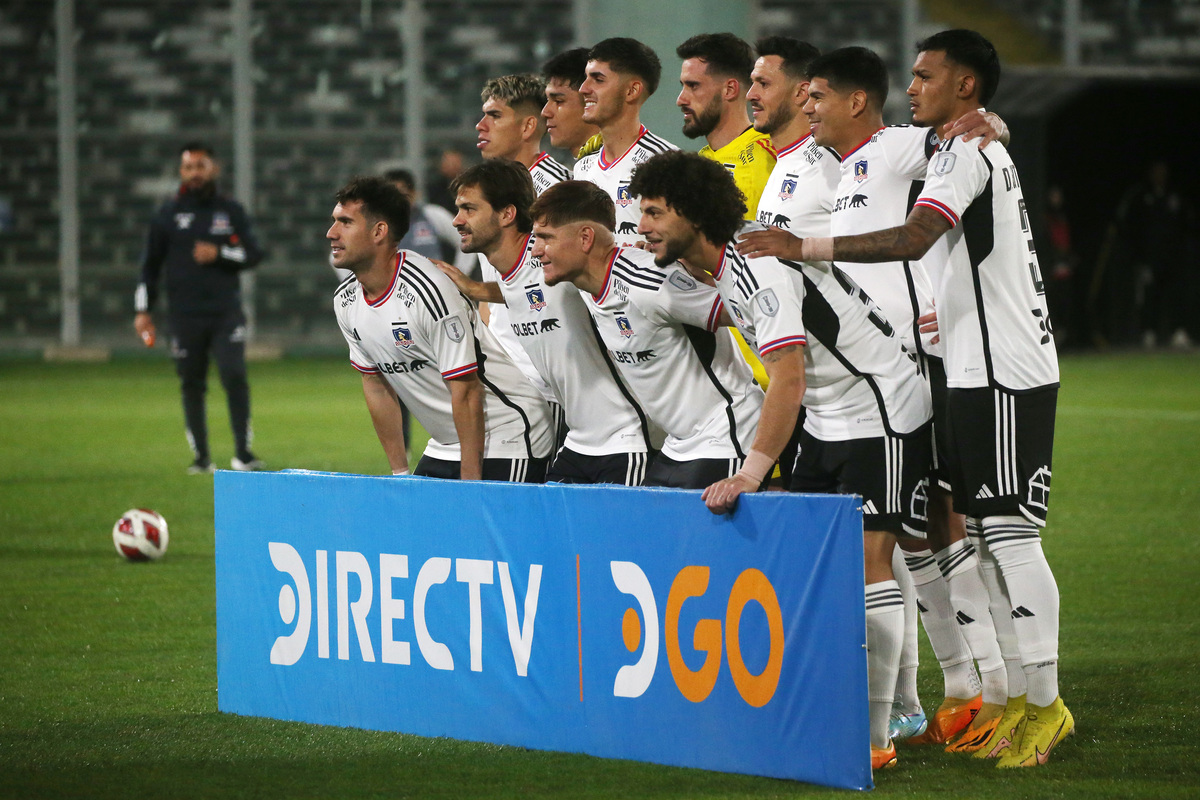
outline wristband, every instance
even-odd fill
[[[813,237],[803,239],[801,245],[801,260],[809,262],[816,261],[833,261],[833,237]]]
[[[756,485],[761,485],[777,460],[757,450],[751,450],[747,455],[743,465],[737,475],[748,479]]]
[[[410,474],[409,470],[406,468],[399,470],[393,470],[392,473],[393,476],[405,476]]]

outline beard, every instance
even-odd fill
[[[769,135],[773,134],[793,121],[796,115],[796,111],[794,107],[788,104],[782,104],[773,113],[768,115],[761,123],[761,128],[758,124],[754,127],[760,132]]]
[[[689,138],[696,138],[707,135],[712,132],[720,121],[720,98],[715,98],[706,107],[698,111],[694,109],[692,119],[684,122],[682,129],[683,134]]]

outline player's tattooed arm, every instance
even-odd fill
[[[443,261],[432,259],[433,263],[454,282],[459,291],[469,298],[477,302],[504,303],[503,295],[497,283],[493,282],[479,282],[468,277],[456,267]]]
[[[965,143],[977,138],[981,139],[977,147],[982,150],[992,141],[997,140],[1007,148],[1010,140],[1010,133],[1008,127],[1000,116],[993,112],[987,112],[981,109],[977,109],[968,112],[953,122],[944,133],[943,139],[949,139],[959,135]]]
[[[377,374],[362,374],[362,382],[364,397],[375,429],[393,474],[403,474],[408,472],[408,462],[403,433],[403,421],[401,408],[393,391],[382,376]]]
[[[803,240],[778,227],[772,227],[765,230],[752,231],[743,235],[736,244],[737,252],[746,257],[758,257],[773,256],[777,258],[792,260],[801,260],[801,244]]]
[[[761,355],[761,360],[769,378],[769,382],[752,448],[739,472],[730,478],[714,483],[704,490],[702,497],[710,511],[716,514],[728,513],[735,509],[740,494],[756,492],[770,472],[795,428],[805,388],[803,346],[795,343]]]
[[[460,477],[464,480],[480,480],[482,476],[482,464],[485,440],[483,386],[476,372],[446,381],[450,388],[453,420],[459,439],[461,453],[460,460]]]
[[[916,206],[910,213],[904,225],[870,233],[833,238],[829,260],[863,263],[920,259],[944,233],[950,230],[951,225],[940,213],[923,206]],[[816,254],[808,252],[820,249],[823,242],[831,240],[810,239],[805,241],[806,260]]]

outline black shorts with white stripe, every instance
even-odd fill
[[[703,489],[717,482],[733,476],[742,467],[742,459],[695,459],[687,461],[677,461],[659,453],[654,459],[646,474],[645,486],[664,487],[687,489]],[[767,477],[762,488],[766,487]]]
[[[565,419],[565,414],[562,406],[556,402],[548,402],[551,413],[551,424],[554,435],[554,439],[552,453],[558,453],[564,446],[569,429]]]
[[[650,454],[643,452],[623,453],[595,456],[581,454],[564,447],[559,452],[547,472],[547,481],[569,484],[612,484],[628,486],[641,486],[644,482]]]
[[[926,355],[926,375],[931,394],[934,426],[933,430],[934,440],[933,459],[930,476],[931,484],[936,484],[946,491],[952,491],[952,487],[946,467],[949,456],[949,441],[946,420],[946,409],[947,381],[943,361],[940,357]]]
[[[801,435],[799,452],[793,469],[790,490],[794,492],[835,494],[857,494],[863,497],[864,529],[889,532],[919,538],[926,536],[929,473],[932,455],[932,423],[928,422],[912,433],[901,436],[884,436],[837,441],[819,440],[806,430]]]
[[[950,449],[947,467],[953,489],[954,510],[975,518],[1020,514],[1039,526],[1045,526],[1050,489],[1057,386],[1024,393],[1013,393],[993,388],[962,389],[950,388],[947,394],[947,424]]]
[[[545,482],[548,459],[522,458],[518,459],[484,459],[482,466],[482,480],[540,484]],[[461,478],[460,472],[461,462],[438,459],[427,456],[422,456],[413,474],[419,476],[456,480]]]

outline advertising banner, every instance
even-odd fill
[[[869,750],[861,511],[858,497],[765,493],[743,497],[735,514],[714,516],[695,492],[603,486],[530,485],[294,472],[221,472],[215,477],[218,682],[221,712],[488,742],[790,779],[856,789],[872,787]]]

